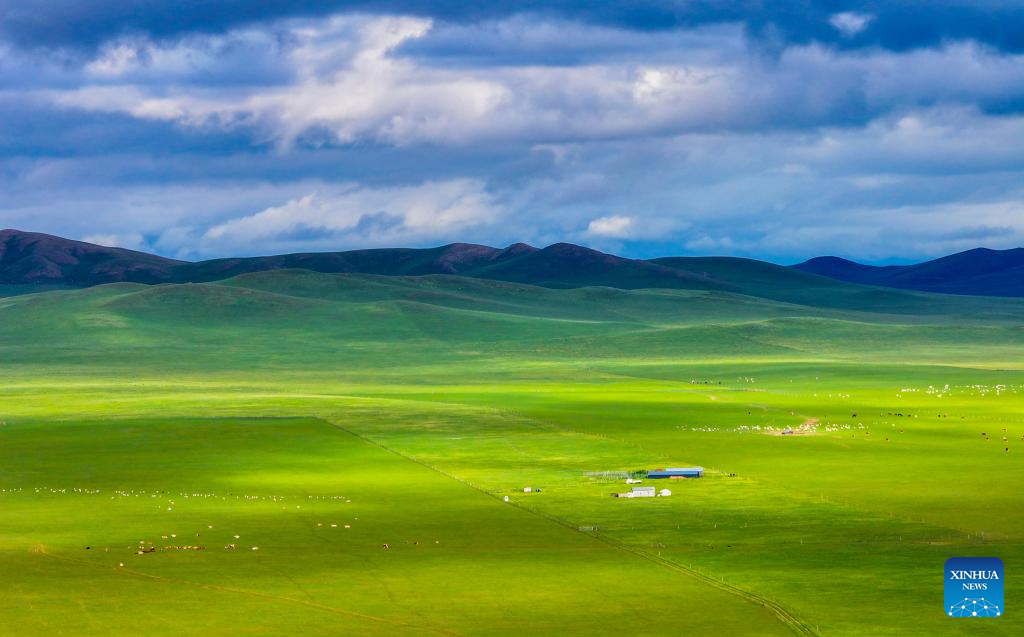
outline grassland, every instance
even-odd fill
[[[397,278],[284,271],[238,277],[218,284],[149,287],[125,284],[0,299],[0,570],[8,587],[0,602],[0,634],[137,635],[305,634],[586,635],[657,634],[756,635],[1020,635],[1018,568],[1024,567],[1024,415],[1024,302],[1010,299],[958,298],[814,282],[814,291],[753,276],[743,293],[604,289],[555,290],[451,277]],[[955,555],[994,555],[1006,562],[1008,614],[980,625],[942,615],[942,563]],[[608,495],[625,487],[605,473],[688,463],[708,467],[706,479],[671,483],[671,498],[616,500]],[[809,423],[807,435],[777,436],[777,429]]]

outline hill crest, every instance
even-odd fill
[[[833,256],[817,257],[793,266],[796,269],[847,282],[912,290],[958,294],[1018,297],[1024,296],[1024,248],[1001,250],[977,248],[928,261],[909,265],[873,266]]]
[[[469,243],[453,243],[432,248],[380,248],[345,251],[215,259],[196,262],[180,261],[142,252],[66,239],[46,234],[7,229],[0,231],[0,285],[85,287],[111,283],[195,283],[219,281],[244,274],[285,269],[304,269],[324,273],[372,274],[390,276],[454,275],[556,288],[605,287],[624,289],[656,288],[735,292],[801,301],[814,290],[845,283],[944,293],[1024,297],[1024,249],[994,250],[979,248],[918,264],[903,266],[870,266],[834,256],[817,257],[791,267],[735,257],[669,257],[646,260],[632,259],[569,243],[556,243],[540,249],[520,242],[501,248]]]

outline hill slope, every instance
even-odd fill
[[[449,275],[401,276],[314,273],[307,270],[282,270],[248,274],[215,283],[158,285],[124,283],[0,299],[0,350],[7,365],[59,365],[62,369],[250,371],[254,368],[319,370],[354,377],[369,374],[384,378],[409,366],[421,367],[424,380],[455,374],[466,361],[490,360],[492,367],[476,375],[507,373],[504,361],[526,356],[532,360],[570,363],[640,357],[644,360],[744,359],[761,355],[786,360],[817,360],[820,356],[926,360],[960,346],[984,364],[1022,359],[1020,324],[1024,300],[977,298],[862,288],[874,307],[815,307],[720,291],[593,288],[556,289]]]
[[[903,266],[875,266],[865,265],[837,257],[818,257],[793,266],[795,269],[853,283],[954,294],[1024,297],[1024,248],[997,250],[978,248],[918,264]]]
[[[198,283],[222,280],[243,274],[284,269],[304,269],[324,273],[352,273],[396,276],[457,275],[558,288],[602,286],[626,289],[656,288],[712,290],[731,290],[737,286],[699,274],[651,261],[629,259],[566,243],[555,244],[542,249],[522,244],[514,244],[503,249],[480,245],[460,243],[425,249],[392,248],[323,253],[303,253],[260,257],[220,259],[189,263],[117,248],[109,248],[43,234],[6,230],[0,233],[0,282],[12,285],[43,284],[84,287],[108,283]]]
[[[71,286],[86,286],[112,282],[129,281],[144,283],[156,283],[170,280],[173,269],[185,263],[149,254],[118,248],[110,248],[40,233],[23,232],[16,230],[0,230],[0,284],[53,284]]]
[[[250,273],[289,269],[303,269],[323,273],[367,274],[393,276],[454,275],[556,288],[607,287],[622,289],[674,289],[730,292],[795,303],[855,309],[881,292],[864,285],[933,292],[997,296],[1024,296],[1024,249],[1001,251],[978,249],[911,266],[867,266],[835,257],[820,257],[789,268],[755,260],[725,257],[671,257],[646,260],[630,259],[563,242],[540,249],[521,243],[502,248],[462,243],[422,249],[389,248],[184,262],[135,251],[100,246],[39,233],[4,230],[0,232],[0,296],[66,287],[86,287],[109,283],[208,283]]]

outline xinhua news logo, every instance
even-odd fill
[[[946,614],[951,617],[1000,617],[1004,611],[1004,566],[1001,559],[992,557],[952,557],[945,562],[945,570],[944,601]]]

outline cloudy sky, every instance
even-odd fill
[[[637,258],[676,254],[732,254],[789,263],[822,253],[875,262],[904,262],[980,246],[1006,248],[1024,244],[1024,10],[1016,0],[815,1],[634,0],[618,3],[560,0],[490,3],[425,0],[354,1],[52,0],[41,4],[0,0],[0,224],[185,258],[390,246],[424,246],[461,241],[491,244],[575,242]]]

